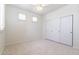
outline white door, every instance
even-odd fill
[[[60,39],[59,35],[60,25],[60,19],[58,18],[54,19],[51,19],[51,21],[48,21],[47,32],[48,30],[48,38],[55,41],[59,42],[60,41],[59,37]]]
[[[61,43],[62,43],[72,46],[72,16],[65,16],[67,17],[62,17],[60,23],[60,27],[61,33],[60,31],[61,36],[60,34]]]
[[[52,25],[53,23],[51,19],[47,21],[46,27],[46,31],[47,35],[45,36],[49,39],[52,39]]]

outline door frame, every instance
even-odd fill
[[[63,17],[72,16],[72,46],[70,47],[73,47],[73,25],[74,15],[72,14],[73,15],[62,16]],[[62,44],[64,44],[63,42]],[[67,45],[66,43],[65,45]],[[69,44],[68,46],[70,46]],[[61,17],[60,16],[60,18],[61,18]]]

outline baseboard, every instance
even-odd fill
[[[22,43],[28,42],[37,41],[35,40],[24,40],[22,41],[18,41],[14,43],[10,43],[5,45],[5,46],[9,46]]]
[[[52,40],[47,38],[46,40],[52,41],[58,43],[58,44],[62,44],[73,48],[74,47],[63,43]]]

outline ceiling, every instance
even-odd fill
[[[18,7],[22,9],[27,10],[34,13],[38,14],[43,15],[52,11],[56,11],[55,10],[64,6],[66,5],[64,4],[48,4],[45,6],[44,6],[42,11],[38,11],[36,8],[36,5],[30,4],[11,4],[14,6]],[[39,5],[39,4],[38,3],[38,5]]]

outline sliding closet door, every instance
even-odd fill
[[[60,29],[60,19],[58,18],[54,19],[50,19],[52,20],[48,21],[47,28],[47,32],[48,36],[47,34],[48,38],[48,39],[59,42],[60,40],[59,41],[60,36],[59,38],[60,33],[59,35]]]
[[[60,42],[60,18],[55,18],[57,19],[53,19],[52,24],[52,32],[51,30],[52,34],[52,40],[57,41],[55,42]]]
[[[72,16],[65,16],[67,17],[62,17],[60,23],[60,31],[61,29],[60,35],[61,33],[60,38],[62,43],[72,46]]]

